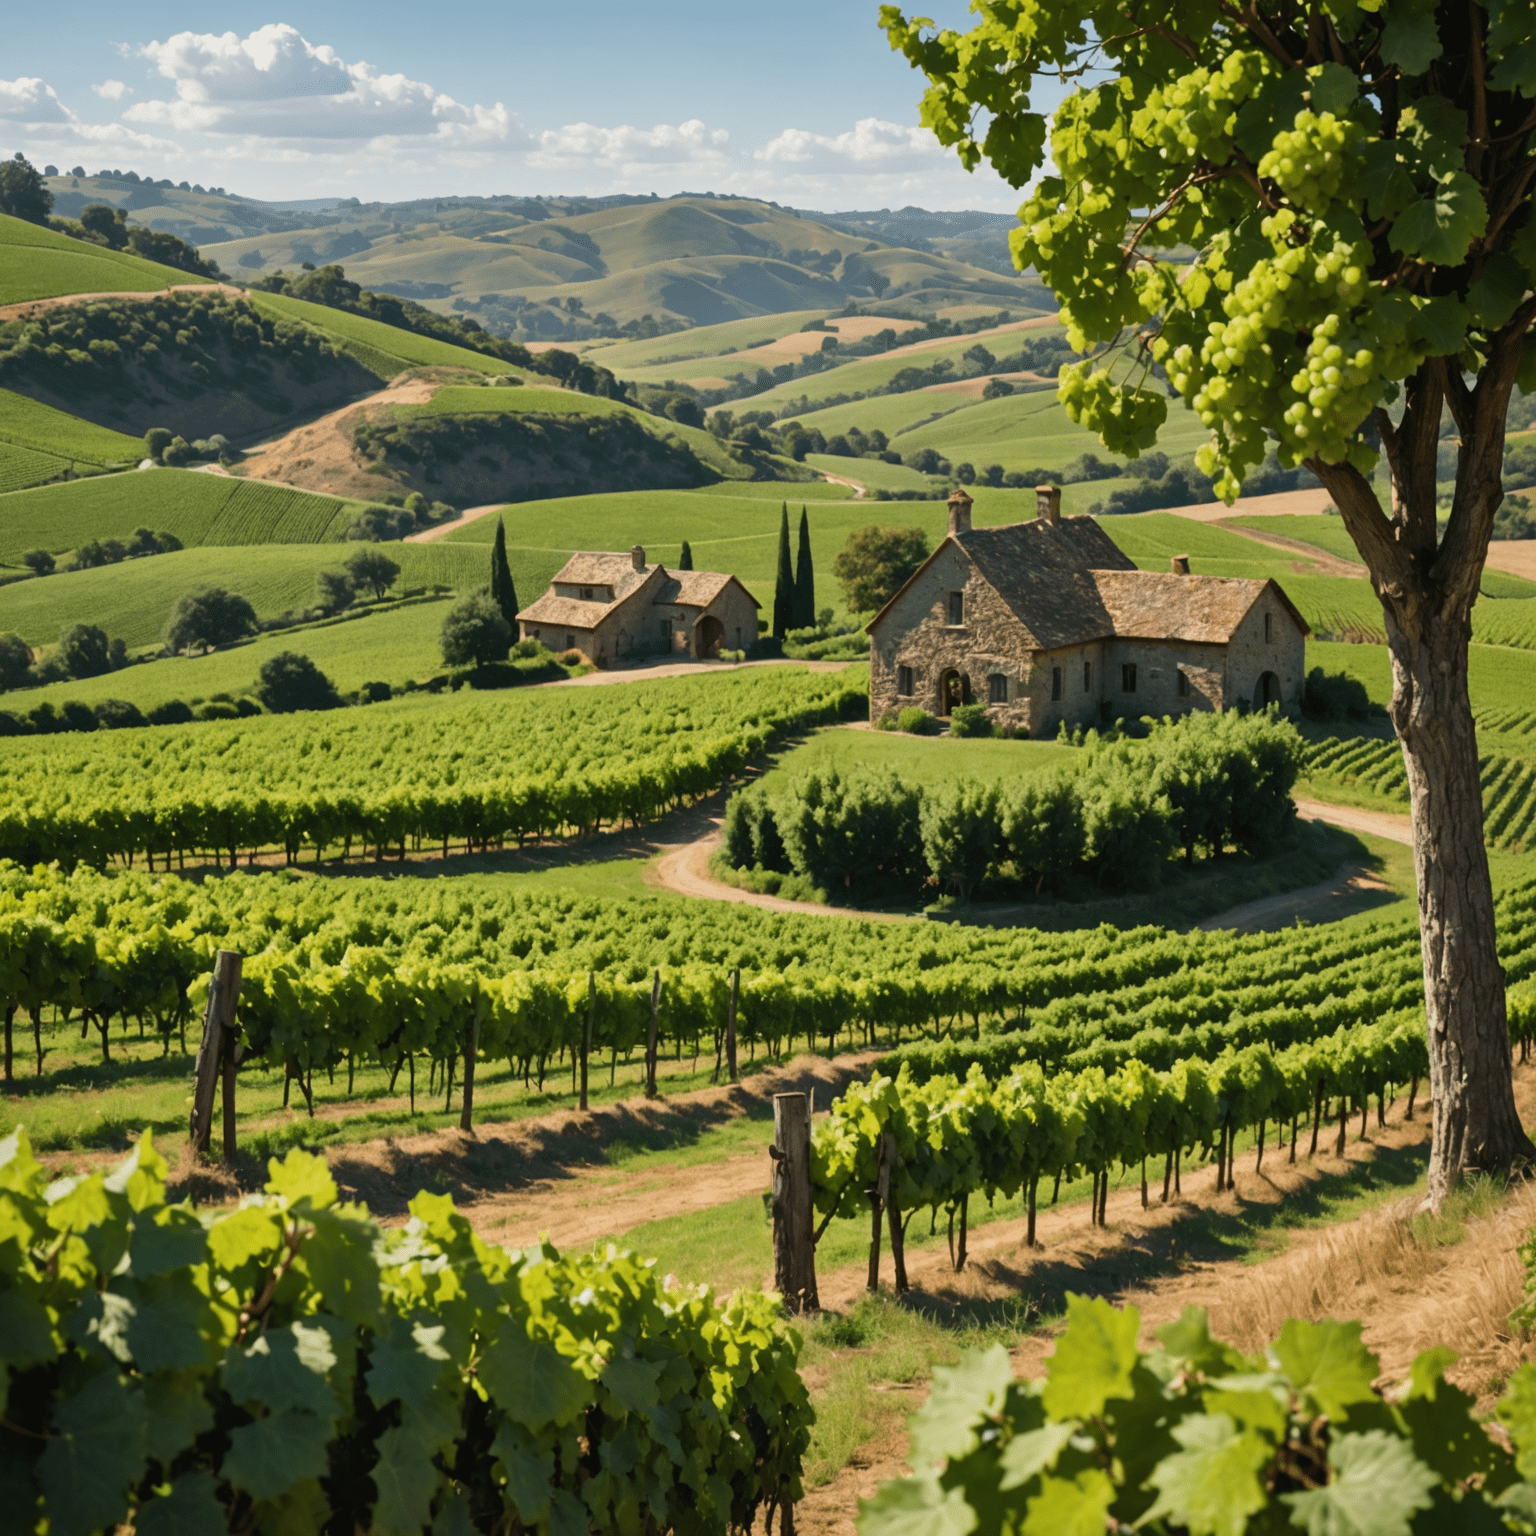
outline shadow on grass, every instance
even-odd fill
[[[99,1091],[121,1088],[136,1081],[157,1083],[190,1078],[193,1063],[191,1056],[184,1056],[177,1050],[167,1057],[118,1058],[108,1063],[97,1062],[81,1063],[46,1071],[43,1077],[20,1075],[4,1086],[5,1096],[24,1099],[49,1095],[60,1090]],[[18,1051],[17,1068],[23,1067],[24,1060]]]

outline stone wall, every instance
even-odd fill
[[[1231,701],[1227,698],[1225,645],[1189,642],[1116,639],[1106,647],[1102,694],[1110,720],[1122,717],[1132,720],[1147,714],[1158,718],[1201,710],[1221,709]],[[1124,691],[1122,669],[1128,664],[1136,666],[1135,692]],[[1178,691],[1180,673],[1188,680],[1189,693],[1182,697]]]
[[[1305,678],[1305,637],[1286,605],[1273,589],[1266,589],[1247,614],[1232,637],[1227,656],[1226,695],[1229,707],[1242,702],[1256,705],[1262,701],[1258,691],[1264,673],[1273,673],[1278,680],[1282,713],[1294,714],[1300,711]],[[1265,639],[1264,616],[1270,618],[1270,639]]]
[[[1088,644],[1035,654],[1027,686],[1027,714],[1020,724],[1035,739],[1053,739],[1063,722],[1070,728],[1096,726],[1100,723],[1100,704],[1105,684],[1105,642],[1095,641]],[[1061,700],[1054,699],[1054,672],[1061,668],[1063,685]],[[1086,688],[1084,680],[1084,666],[1090,668]]]

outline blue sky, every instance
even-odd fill
[[[811,208],[966,207],[1011,211],[1020,198],[989,171],[968,175],[916,125],[920,83],[877,28],[878,0],[779,0],[767,6],[703,0],[428,3],[191,4],[88,0],[63,7],[19,6],[9,15],[0,96],[0,150],[67,167],[130,169],[277,199],[337,195],[389,199],[431,194],[732,191]],[[965,0],[921,0],[915,8],[953,26],[966,24]]]

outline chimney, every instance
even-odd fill
[[[1191,574],[1189,554],[1176,554],[1171,557],[1171,565],[1172,573],[1186,576]]]
[[[948,531],[950,535],[971,531],[972,524],[971,517],[973,498],[961,487],[957,487],[947,499],[948,517]]]
[[[645,551],[642,545],[636,544],[630,551],[633,570],[644,571],[646,563]]]
[[[1036,488],[1037,504],[1037,519],[1054,524],[1060,522],[1060,488],[1052,485],[1040,485]]]

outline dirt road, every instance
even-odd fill
[[[1171,514],[1200,522],[1214,522],[1237,516],[1319,515],[1332,503],[1329,494],[1321,487],[1252,497],[1240,498],[1230,507],[1219,501],[1163,510]]]
[[[246,298],[245,290],[229,285],[206,282],[177,284],[153,291],[119,292],[97,292],[70,294],[0,306],[0,321],[32,317],[59,308],[97,301],[112,300],[146,301],[180,292],[219,293],[232,298]],[[96,248],[88,245],[87,250]]]
[[[505,510],[507,503],[495,503],[467,509],[455,519],[407,536],[403,542],[416,543],[428,543],[437,541],[456,529],[469,525],[490,514]],[[398,403],[400,399],[398,395],[393,398]]]
[[[1406,814],[1379,812],[1346,807],[1305,799],[1297,799],[1295,803],[1299,815],[1306,818],[1322,820],[1350,831],[1376,836],[1412,846],[1413,842],[1411,817]]]

